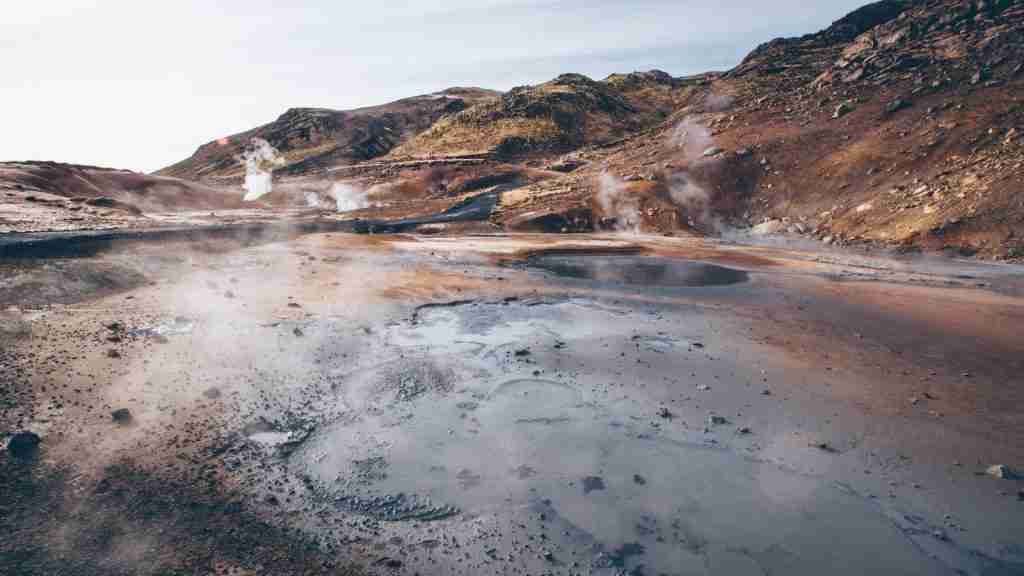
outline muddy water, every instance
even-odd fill
[[[418,562],[442,562],[442,572],[506,572],[515,569],[612,574],[708,573],[713,574],[812,573],[861,574],[868,570],[910,574],[941,574],[942,566],[922,552],[871,500],[840,484],[755,456],[733,413],[722,423],[709,423],[703,410],[680,406],[660,415],[655,407],[691,400],[711,382],[726,387],[714,374],[749,372],[738,377],[750,381],[757,375],[741,366],[709,362],[693,329],[678,329],[662,310],[634,310],[576,299],[480,303],[426,310],[415,321],[392,325],[381,340],[400,360],[345,374],[340,398],[354,417],[323,428],[289,461],[295,472],[313,477],[319,496],[343,510],[381,520],[382,538],[408,539],[411,520],[447,522],[443,530],[471,539],[463,554],[439,555],[416,548],[402,550]],[[651,376],[642,364],[657,361],[661,377],[642,385]],[[640,373],[627,364],[641,363]]]
[[[619,285],[637,285],[647,287],[686,287],[730,285],[745,282],[749,278],[746,272],[708,263],[651,256],[617,255],[581,255],[572,256],[544,255],[531,258],[525,263],[527,267],[547,271],[559,277],[589,280],[604,284]]]
[[[989,464],[1022,462],[1019,327],[1024,309],[1013,297],[975,290],[976,279],[941,289],[960,269],[909,271],[903,283],[883,269],[801,261],[757,266],[756,259],[658,256],[556,255],[533,257],[523,269],[497,266],[470,247],[480,239],[406,239],[409,251],[333,236],[252,248],[192,267],[123,296],[17,318],[46,339],[30,342],[68,363],[46,373],[35,368],[44,456],[82,465],[87,490],[89,469],[123,458],[190,469],[214,464],[245,508],[315,539],[329,554],[367,564],[370,574],[1015,574],[1024,566],[1024,522],[1014,483],[975,474]],[[84,373],[97,382],[95,394],[51,401],[48,392],[70,388]],[[491,237],[485,243],[502,253],[533,247],[528,240]],[[135,426],[113,428],[110,409],[131,407]],[[123,341],[109,339],[114,320],[125,325]]]

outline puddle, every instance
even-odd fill
[[[618,348],[605,347],[604,335],[630,333],[637,320],[579,300],[539,306],[474,303],[426,310],[415,321],[389,327],[381,338],[400,353],[394,362],[340,375],[336,392],[352,416],[323,427],[291,455],[288,464],[312,486],[319,497],[336,508],[378,522],[379,538],[413,534],[426,521],[441,522],[446,532],[472,535],[477,545],[460,549],[463,558],[488,563],[524,548],[521,543],[543,532],[542,552],[532,548],[524,567],[536,572],[575,565],[583,572],[597,574],[719,573],[861,573],[868,571],[932,574],[937,568],[870,503],[820,478],[804,475],[723,447],[709,445],[699,427],[664,424],[637,410],[634,399],[583,375],[566,379],[541,368],[564,357],[566,347],[592,352],[588,358],[617,358]],[[684,357],[683,339],[659,332],[622,338],[624,346]],[[698,263],[674,262],[682,267],[659,273],[679,285],[685,275],[745,274]],[[437,558],[406,548],[411,563]],[[694,355],[687,365],[694,366],[702,357]]]
[[[551,255],[541,255],[529,259],[525,265],[529,268],[540,269],[560,277],[594,281],[599,283],[669,287],[690,287],[731,285],[747,281],[749,275],[744,271],[696,261],[632,255],[575,255],[571,256]]]

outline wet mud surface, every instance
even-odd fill
[[[0,510],[12,529],[0,545],[0,567],[21,574],[333,573],[415,574],[1017,574],[1024,568],[1024,484],[984,474],[992,463],[1024,468],[1023,303],[1014,294],[1022,273],[1011,266],[965,270],[956,262],[921,266],[757,249],[615,238],[574,239],[593,253],[569,254],[557,243],[533,237],[396,238],[375,240],[339,234],[323,234],[224,253],[202,252],[135,263],[145,280],[95,295],[9,308],[0,317],[2,376],[9,383],[0,399],[0,431],[32,430],[42,441],[29,460],[2,453]]]

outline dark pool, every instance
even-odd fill
[[[606,284],[618,284],[675,287],[723,286],[748,281],[748,274],[743,271],[697,261],[648,256],[626,255],[541,255],[530,258],[526,263],[526,267],[543,270],[561,277],[588,280]]]

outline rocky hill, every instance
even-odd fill
[[[656,232],[787,234],[838,244],[883,244],[909,250],[940,250],[1002,258],[1024,258],[1024,0],[884,0],[861,7],[821,32],[764,43],[733,69],[681,78],[657,71],[614,74],[600,81],[569,73],[545,83],[501,92],[462,87],[354,111],[295,108],[266,125],[202,145],[191,157],[158,172],[154,180],[123,175],[96,188],[124,192],[119,199],[139,205],[195,208],[236,203],[247,172],[241,158],[265,141],[279,155],[260,167],[273,173],[274,191],[259,200],[263,207],[325,207],[335,202],[338,185],[359,197],[360,217],[425,215],[482,192],[500,193],[500,204],[487,225],[500,229],[566,232],[611,229]],[[51,171],[37,187],[59,189],[73,180]],[[101,178],[93,168],[84,180]]]
[[[579,74],[565,74],[544,84],[514,88],[500,98],[483,103],[442,119],[392,152],[392,156],[417,158],[439,156],[491,155],[506,158],[565,152],[587,145],[612,141],[648,128],[667,118],[682,102],[686,93],[685,83],[659,71],[623,75],[614,75],[603,81],[596,81]]]
[[[687,224],[706,230],[753,226],[755,232],[810,236],[833,244],[880,243],[914,249],[945,249],[959,253],[1012,258],[1024,255],[1024,73],[1024,3],[1017,1],[928,0],[911,2],[883,1],[861,8],[822,32],[798,38],[774,40],[758,48],[733,70],[709,77],[709,82],[686,94],[684,102],[663,125],[610,149],[581,149],[572,157],[590,166],[520,195],[503,213],[506,222],[521,226],[539,221],[564,227],[600,225],[601,219],[633,219],[632,227],[667,232]],[[616,202],[596,202],[611,188]]]
[[[123,170],[49,162],[0,162],[0,233],[30,231],[120,227],[154,224],[142,217],[144,212],[170,212],[186,210],[218,210],[244,208],[240,194],[177,178],[149,175]]]
[[[224,137],[203,145],[189,158],[159,171],[159,175],[206,181],[228,181],[241,179],[246,169],[239,159],[254,138],[265,140],[282,155],[284,166],[279,168],[282,172],[303,173],[335,165],[356,163],[385,155],[397,145],[428,128],[443,117],[455,114],[478,103],[495,100],[499,93],[477,88],[451,88],[438,93],[409,98],[383,105],[346,111],[311,108],[292,108],[273,122],[242,133]]]

